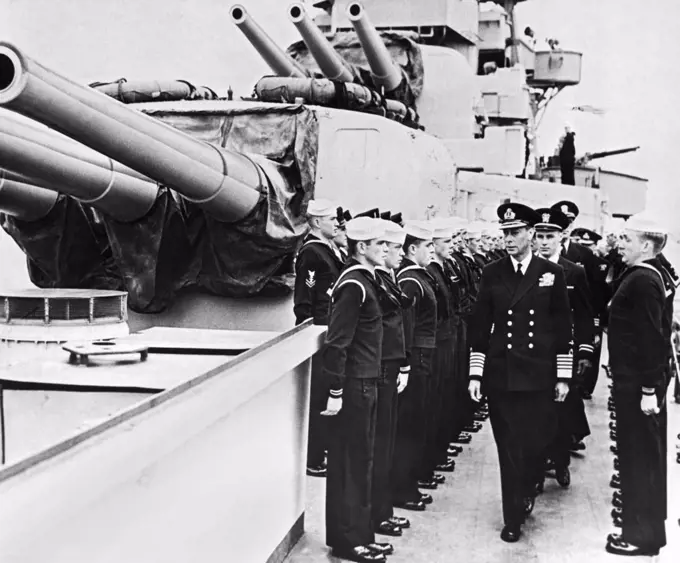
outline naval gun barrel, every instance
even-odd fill
[[[583,157],[589,160],[593,160],[607,157],[617,155],[624,154],[637,151],[641,147],[638,146],[634,147],[629,147],[621,149],[611,150],[592,153],[588,153]]]
[[[56,192],[10,178],[10,174],[0,168],[0,212],[24,221],[35,221],[46,216],[54,206],[60,194]]]
[[[178,192],[187,199],[199,205],[218,220],[228,222],[238,221],[248,215],[259,202],[265,174],[261,166],[248,157],[199,140],[90,88],[79,85],[48,69],[28,57],[10,43],[0,42],[0,105],[42,123]],[[276,173],[276,168],[263,161],[268,174]]]
[[[115,219],[123,222],[134,221],[144,216],[151,208],[156,199],[158,188],[156,184],[126,175],[111,169],[107,169],[52,150],[39,144],[5,134],[0,131],[0,161],[6,170],[5,175],[8,180],[67,194],[86,204],[93,206]]]
[[[11,117],[9,112],[3,112],[9,115],[0,115],[0,133],[23,139],[38,144],[55,151],[101,167],[146,181],[151,181],[147,177],[133,169],[112,160],[112,159],[50,129],[38,126],[32,122],[23,122]]]
[[[230,12],[232,21],[242,32],[275,74],[282,77],[293,77],[300,78],[307,77],[307,72],[291,57],[274,42],[249,14],[245,8],[240,4],[236,4],[231,7]]]
[[[289,6],[288,13],[290,21],[296,26],[306,45],[319,67],[324,76],[330,79],[345,82],[353,82],[354,78],[344,64],[342,59],[324,36],[320,29],[316,26],[307,13],[303,4],[299,2],[295,2]]]
[[[402,82],[401,72],[395,65],[380,35],[369,19],[363,6],[360,2],[351,2],[347,8],[347,15],[356,32],[364,52],[376,85],[384,87],[386,92],[394,91]]]

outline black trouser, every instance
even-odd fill
[[[311,367],[310,400],[308,435],[307,462],[307,467],[317,467],[323,464],[328,444],[328,418],[319,414],[326,409],[329,395],[329,383],[323,376],[323,349],[312,356]]]
[[[639,385],[617,384],[616,373],[613,373],[614,384],[613,393],[617,418],[617,442],[620,467],[619,471],[623,504],[623,519],[622,536],[624,541],[646,548],[659,548],[666,545],[665,527],[667,494],[666,473],[666,439],[667,416],[665,401],[659,414],[645,415],[641,409],[641,391]],[[665,398],[665,393],[659,392],[659,403]]]
[[[554,390],[545,391],[519,392],[487,391],[490,419],[498,451],[502,493],[503,518],[506,525],[516,527],[522,524],[524,517],[524,497],[534,496],[536,483],[540,480],[543,469],[545,451],[554,434],[556,422]]]
[[[598,345],[594,346],[594,350],[591,368],[587,370],[584,376],[583,389],[590,394],[593,394],[598,380],[602,348],[602,339],[603,331],[599,328],[595,328],[595,335],[601,337]]]
[[[401,362],[397,360],[383,362],[381,366],[381,376],[378,382],[377,414],[373,470],[372,499],[372,510],[373,522],[376,526],[392,517],[394,513],[393,510],[390,475],[393,462],[397,423],[397,379]]]
[[[579,441],[591,434],[582,398],[577,387],[573,385],[563,403],[555,403],[555,409],[557,416],[557,427],[555,435],[548,448],[547,454],[549,458],[553,460],[557,469],[567,468],[570,464],[570,449],[574,441]]]
[[[442,412],[444,407],[445,379],[446,372],[450,369],[450,360],[451,356],[450,341],[438,340],[432,356],[432,367],[429,379],[430,383],[427,394],[425,414],[426,420],[426,427],[425,446],[418,476],[421,480],[428,480],[433,477],[436,465],[441,462],[439,451],[439,436]]]
[[[451,437],[455,414],[456,404],[456,394],[455,363],[456,359],[455,350],[456,341],[455,332],[452,338],[437,342],[437,369],[441,370],[441,406],[436,431],[436,436],[434,456],[437,464],[446,462],[447,458],[446,454]]]
[[[449,436],[449,441],[457,437],[466,425],[473,420],[472,416],[477,404],[473,402],[469,396],[468,390],[469,380],[469,350],[467,344],[467,321],[461,320],[457,331],[455,348],[457,353],[454,354],[455,370],[455,384],[456,392],[454,396],[456,401],[453,416],[453,420],[451,432]]]
[[[433,349],[419,348],[413,348],[411,352],[411,369],[407,387],[399,396],[398,405],[397,428],[394,459],[392,469],[393,499],[394,503],[419,500],[420,493],[417,487],[420,465],[423,457],[426,433],[426,424],[425,415],[432,361]]]
[[[377,378],[367,379],[347,378],[344,385],[341,411],[330,419],[327,484],[326,482],[326,545],[336,549],[345,550],[374,542],[371,508],[373,464],[375,442],[378,395],[378,382]]]

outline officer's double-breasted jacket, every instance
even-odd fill
[[[565,281],[567,285],[572,315],[573,324],[574,356],[590,359],[594,351],[593,343],[595,332],[595,315],[593,309],[592,296],[584,268],[560,256],[557,263],[563,268],[565,275]]]
[[[542,258],[533,256],[524,275],[518,278],[510,256],[487,265],[483,271],[479,293],[470,325],[470,378],[482,381],[483,391],[541,391],[553,388],[557,380],[570,381],[572,373],[572,323],[568,293],[563,270],[560,266]]]

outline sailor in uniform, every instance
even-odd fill
[[[584,269],[560,255],[562,232],[569,226],[569,220],[561,211],[544,208],[535,210],[542,217],[535,227],[539,255],[563,268],[568,290],[573,322],[574,355],[575,359],[571,388],[564,402],[557,405],[558,425],[556,434],[548,449],[548,456],[553,463],[557,482],[565,488],[570,485],[571,479],[569,467],[570,461],[570,448],[574,442],[579,442],[591,433],[585,411],[583,400],[576,387],[582,384],[583,378],[592,365],[594,349],[593,345],[595,326],[591,295]]]
[[[406,236],[404,244],[405,256],[397,276],[398,285],[414,304],[404,314],[405,352],[410,371],[408,386],[399,396],[398,407],[397,432],[393,470],[393,484],[394,506],[412,510],[423,511],[426,503],[432,502],[432,497],[419,491],[419,486],[432,489],[438,487],[435,481],[423,482],[423,462],[427,428],[426,421],[427,404],[431,382],[432,364],[436,339],[437,303],[432,278],[426,269],[433,256],[432,229],[424,223],[413,222],[405,224]]]
[[[336,236],[333,238],[333,242],[337,248],[341,257],[344,263],[348,258],[346,226],[347,222],[352,219],[351,213],[347,210],[343,210],[343,207],[337,207],[337,221],[338,227]]]
[[[393,551],[392,545],[375,542],[371,504],[378,393],[378,383],[380,378],[383,329],[379,295],[380,289],[375,277],[375,266],[384,266],[387,247],[383,238],[385,231],[381,221],[367,218],[358,218],[347,223],[347,230],[350,259],[331,291],[331,310],[323,357],[323,374],[331,382],[326,409],[322,414],[330,418],[327,485],[326,490],[326,542],[335,556],[361,562],[385,561],[385,555]]]
[[[666,481],[666,398],[670,341],[669,317],[672,313],[672,291],[667,286],[657,258],[666,242],[666,231],[652,221],[633,216],[627,223],[619,241],[621,256],[628,269],[623,272],[609,307],[608,342],[617,425],[617,441],[622,508],[621,514],[622,533],[609,535],[606,550],[611,553],[625,555],[656,555],[666,543],[665,527],[667,494]]]
[[[435,474],[434,471],[453,472],[456,464],[448,458],[447,451],[450,439],[451,413],[455,407],[454,402],[455,383],[454,376],[454,356],[455,338],[454,327],[455,307],[454,296],[456,289],[447,273],[446,263],[450,260],[453,247],[452,239],[453,229],[450,223],[444,219],[430,221],[433,232],[433,260],[426,268],[433,278],[437,301],[437,313],[436,346],[433,361],[433,387],[428,408],[430,429],[426,446],[426,464],[434,480],[439,483],[445,482],[444,476]]]
[[[409,367],[406,363],[404,340],[403,309],[410,307],[410,300],[400,289],[396,281],[396,271],[400,266],[404,255],[403,246],[406,236],[404,229],[396,222],[400,218],[395,216],[396,221],[384,220],[385,232],[384,238],[387,243],[387,253],[384,266],[376,266],[375,273],[381,288],[380,299],[383,327],[383,336],[381,370],[378,385],[378,396],[372,491],[372,508],[374,528],[377,533],[393,536],[401,536],[404,528],[410,527],[410,523],[406,518],[395,516],[392,501],[391,472],[393,464],[397,422],[397,409],[398,393],[402,393],[408,383]]]
[[[554,402],[565,400],[572,375],[571,338],[572,326],[568,292],[562,267],[540,257],[531,256],[530,246],[534,233],[533,226],[541,219],[532,208],[516,203],[504,203],[497,209],[509,256],[485,267],[471,323],[470,340],[469,393],[473,400],[479,402],[483,393],[487,396],[491,423],[498,451],[501,480],[504,526],[500,538],[507,542],[518,542],[525,517],[532,512],[545,449],[552,438],[556,422]]]
[[[337,279],[343,266],[343,258],[332,240],[337,236],[338,228],[336,215],[338,206],[332,201],[319,199],[310,201],[307,210],[308,223],[310,229],[298,253],[295,265],[294,312],[297,325],[311,318],[316,325],[327,325],[329,310],[329,290]],[[325,452],[327,448],[327,422],[320,414],[325,407],[328,393],[327,383],[322,378],[321,352],[317,352],[312,358],[312,365],[307,463],[307,475],[322,477],[326,475]]]

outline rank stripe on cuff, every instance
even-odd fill
[[[572,375],[573,363],[573,359],[572,355],[568,354],[557,354],[557,375],[558,379],[571,379]]]
[[[330,396],[333,398],[341,398],[343,393],[343,389],[337,390],[330,389]]]
[[[595,318],[594,321],[594,325],[595,327],[599,327],[600,323],[600,322],[599,318]]]
[[[656,392],[655,388],[642,387],[642,394],[645,395],[652,396],[656,394]]]
[[[475,377],[480,378],[483,376],[483,372],[485,363],[485,354],[478,352],[470,352],[469,369],[469,373],[470,377]]]
[[[583,352],[587,352],[594,353],[594,347],[591,345],[586,344],[582,344],[580,345],[579,346],[579,351]]]
[[[409,373],[411,369],[410,366],[401,366],[399,370],[400,373]]]

